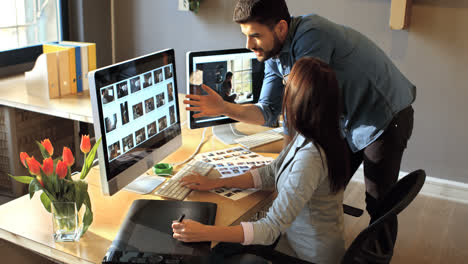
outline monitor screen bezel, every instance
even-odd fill
[[[152,161],[157,162],[161,159],[160,154],[164,152],[165,156],[170,155],[164,149],[159,154],[160,147],[167,145],[173,151],[181,145],[181,125],[179,104],[178,97],[178,91],[174,49],[168,49],[159,51],[98,69],[89,73],[90,91],[92,101],[95,135],[102,138],[98,151],[98,155],[100,163],[101,181],[103,193],[107,195],[111,195],[118,191],[150,168],[153,164],[148,164]],[[145,73],[149,71],[153,71],[158,68],[141,70],[139,66],[152,60],[161,60],[166,56],[172,58],[172,70],[175,114],[176,122],[157,134],[150,141],[142,143],[151,148],[150,151],[146,151],[145,156],[133,162],[126,168],[115,173],[111,173],[107,145],[106,130],[104,126],[104,114],[102,100],[99,90],[111,84],[116,85],[123,81]],[[97,85],[99,78],[102,78],[110,73],[114,74],[130,67],[134,67],[139,71],[133,76],[110,81],[106,84],[101,85]],[[157,137],[165,137],[164,141],[158,141]],[[165,67],[165,63],[157,67]],[[140,150],[135,145],[135,151]],[[125,174],[133,173],[133,175],[125,175]],[[157,156],[158,160],[155,160]]]
[[[194,59],[196,57],[213,56],[218,55],[227,55],[239,53],[254,53],[250,50],[245,48],[237,48],[235,49],[223,49],[217,50],[195,51],[191,51],[187,52],[186,57],[187,61],[186,63],[187,67],[186,72],[186,85],[187,89],[185,93],[190,94],[190,75],[192,71],[193,67]],[[194,112],[192,111],[187,111],[188,117],[188,123],[189,129],[195,129],[219,125],[240,122],[236,120],[226,116],[222,119],[214,121],[208,121],[204,123],[197,123],[194,117],[193,118]],[[258,95],[254,93],[253,102],[251,103],[256,103],[258,100]]]

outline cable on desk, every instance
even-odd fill
[[[244,134],[239,134],[235,131],[237,130],[233,128],[233,123],[228,124],[230,125],[231,131],[232,131],[234,135],[242,137],[247,136]]]
[[[201,139],[199,144],[193,154],[185,160],[181,162],[175,163],[170,164],[174,167],[175,166],[181,165],[189,161],[196,155],[197,155],[200,149],[204,142],[205,138],[205,136],[207,128],[205,127],[202,134],[202,139]]]
[[[183,121],[181,124],[181,128],[183,128],[184,124],[187,123],[187,120]],[[187,128],[188,129],[189,129],[188,125]]]

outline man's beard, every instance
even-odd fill
[[[264,51],[263,49],[256,49],[264,52],[264,54],[263,58],[258,58],[257,56],[258,61],[263,62],[269,59],[278,55],[282,47],[282,43],[281,42],[275,33],[273,36],[274,44],[272,49],[268,51]]]

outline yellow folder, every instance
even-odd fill
[[[48,53],[50,54],[45,54],[47,59],[47,66],[48,80],[49,94],[49,98],[56,98],[60,97],[59,79],[58,72],[58,60],[57,58],[58,54],[56,53]]]
[[[86,43],[90,45],[88,45],[88,59],[89,71],[95,70],[97,68],[96,55],[96,44],[94,43]]]
[[[87,85],[88,79],[87,72],[93,71],[97,68],[96,57],[96,45],[95,43],[85,42],[63,41],[59,43],[74,45],[75,45],[87,48],[87,52],[81,52],[82,56],[82,58],[87,56],[87,62],[82,62],[82,65],[87,65],[87,71],[83,70],[83,84],[84,90],[88,90],[88,86]],[[87,55],[83,56],[83,54]]]
[[[60,80],[60,95],[62,96],[70,94],[76,94],[77,92],[76,66],[75,48],[56,45],[54,44],[43,44],[43,52],[48,53],[62,51],[67,51],[67,53],[60,52],[58,59],[59,76]]]
[[[97,68],[96,57],[96,45],[95,43],[85,42],[64,41],[63,41],[59,43],[78,45],[82,46],[86,46],[88,50],[88,71],[91,71],[96,69]]]

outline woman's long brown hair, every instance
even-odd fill
[[[335,193],[344,188],[349,178],[349,160],[348,149],[345,141],[340,134],[339,118],[342,112],[342,101],[335,73],[327,64],[319,60],[312,58],[301,58],[293,66],[286,85],[282,109],[283,113],[283,117],[287,122],[287,127],[290,133],[298,132],[308,139],[311,140],[316,147],[320,146],[325,152],[329,175],[330,190]]]

